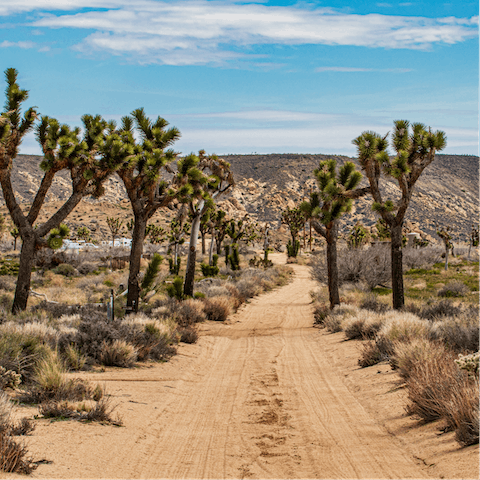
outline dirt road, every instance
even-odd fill
[[[29,449],[36,459],[45,458],[54,463],[42,465],[32,475],[38,478],[367,478],[429,478],[427,467],[412,456],[404,446],[364,409],[332,365],[332,360],[320,346],[322,333],[312,327],[313,319],[309,293],[314,287],[305,266],[295,265],[295,278],[291,284],[256,298],[239,310],[226,325],[210,322],[204,326],[199,344],[182,347],[179,355],[166,364],[132,370],[114,370],[88,376],[91,380],[104,382],[118,404],[125,426],[80,425],[74,422],[40,423]]]

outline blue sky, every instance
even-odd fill
[[[20,86],[30,91],[28,106],[37,105],[41,114],[51,116],[71,125],[80,125],[80,117],[87,112],[118,120],[140,106],[152,117],[161,116],[181,130],[182,138],[174,146],[184,154],[204,149],[209,153],[315,153],[355,155],[351,140],[367,129],[387,134],[396,118],[419,122],[446,131],[448,143],[445,153],[478,154],[478,1],[391,1],[379,2],[328,0],[299,1],[119,0],[0,0],[0,54],[2,71],[11,66],[19,71]],[[21,153],[41,153],[32,134],[23,143]]]

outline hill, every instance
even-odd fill
[[[321,160],[335,158],[339,164],[356,160],[345,156],[286,154],[271,154],[267,155],[229,155],[222,157],[230,162],[236,181],[236,188],[221,200],[221,205],[232,216],[242,216],[246,214],[260,222],[269,222],[272,227],[280,228],[280,213],[288,206],[292,207],[308,196],[311,189],[316,187],[313,171]],[[457,240],[465,240],[472,224],[478,221],[479,209],[478,203],[479,185],[479,157],[463,155],[437,155],[435,160],[425,171],[417,183],[416,191],[407,214],[407,222],[413,228],[434,236],[436,222],[440,225],[453,227]],[[120,179],[114,175],[106,184],[106,194],[101,200],[85,199],[67,220],[73,230],[84,224],[97,235],[104,236],[109,233],[105,221],[107,216],[131,217],[127,195]],[[19,155],[14,164],[12,179],[18,201],[25,205],[32,201],[39,185],[42,173],[38,167],[41,157],[29,155]],[[376,216],[371,210],[371,196],[356,200],[353,212],[342,219],[342,228],[346,229],[360,221],[368,226],[376,223]],[[66,199],[70,193],[69,175],[64,172],[56,177],[47,199],[52,208],[60,201]],[[157,214],[157,220],[162,224],[174,215],[173,209]],[[396,192],[393,182],[387,182],[384,188],[387,193],[394,196]],[[3,196],[0,201],[3,205]]]

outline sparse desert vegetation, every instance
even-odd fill
[[[386,361],[397,371],[408,396],[407,412],[426,422],[442,419],[444,429],[455,431],[457,441],[463,446],[479,443],[478,376],[479,325],[478,320],[478,263],[461,256],[453,259],[448,271],[442,268],[443,264],[439,260],[440,252],[431,246],[423,249],[404,248],[404,260],[406,292],[406,306],[401,310],[392,310],[388,302],[388,276],[390,265],[387,257],[382,256],[384,246],[373,246],[362,249],[350,249],[340,254],[339,275],[342,282],[343,303],[332,310],[328,309],[326,293],[313,293],[315,323],[333,333],[343,331],[347,340],[361,340],[358,361],[359,366],[366,368]],[[322,257],[312,259],[312,277],[321,282],[325,282],[326,269]],[[379,281],[368,282],[367,278],[375,278]],[[357,263],[350,260],[355,254]],[[371,269],[376,272],[370,277]],[[383,261],[374,260],[383,257]]]

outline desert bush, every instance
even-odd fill
[[[62,263],[53,269],[54,273],[68,277],[72,277],[73,276],[78,275],[78,271],[71,265],[68,263]]]
[[[402,257],[404,270],[417,269],[421,268],[429,270],[433,267],[435,263],[441,261],[442,249],[434,246],[416,249],[417,248],[404,248],[403,250]]]
[[[190,326],[186,327],[181,327],[177,330],[180,336],[180,342],[191,344],[196,343],[199,337],[198,333],[198,329],[194,326]]]
[[[468,287],[463,282],[457,281],[453,281],[448,283],[437,292],[437,295],[441,297],[458,297],[465,296],[470,291]]]
[[[335,315],[328,315],[324,320],[324,326],[328,331],[332,333],[336,333],[342,331],[342,322],[340,317]]]
[[[32,459],[27,457],[28,452],[26,446],[22,443],[19,442],[4,432],[0,432],[0,470],[11,473],[29,474],[38,466],[32,462]]]
[[[360,305],[360,308],[363,309],[379,313],[383,313],[390,309],[390,306],[383,302],[379,301],[377,296],[373,294],[369,294],[363,301]]]
[[[124,340],[117,339],[112,342],[103,341],[99,359],[99,361],[106,366],[115,366],[128,368],[133,367],[137,359],[137,352],[134,346]]]
[[[375,286],[388,283],[391,278],[390,255],[389,249],[383,245],[378,245],[363,249],[344,249],[339,253],[337,262],[339,282],[339,286],[346,282],[364,282],[368,289],[372,290]],[[322,283],[327,283],[328,275],[325,255],[320,255],[315,257],[311,264],[312,272],[312,278]]]
[[[180,277],[176,277],[171,284],[167,285],[166,289],[169,296],[169,297],[174,298],[178,300],[182,300],[184,298],[183,289],[183,279]]]
[[[252,277],[247,277],[243,278],[240,278],[235,284],[240,296],[246,299],[251,298],[261,293],[261,287],[256,279]]]
[[[406,312],[390,311],[385,314],[385,319],[377,335],[393,342],[402,341],[409,341],[415,338],[428,338],[430,325],[413,314]]]
[[[176,320],[176,321],[180,326],[184,327],[204,321],[206,318],[204,311],[204,305],[202,300],[190,299],[182,301],[171,301],[168,305],[169,315]]]
[[[365,368],[379,363],[389,358],[382,352],[381,345],[374,340],[368,340],[361,343],[359,358],[358,363],[361,368]]]
[[[207,319],[215,321],[225,321],[231,313],[232,309],[232,304],[230,298],[227,296],[216,297],[206,298],[204,301],[204,312],[207,318]]]
[[[95,262],[85,261],[78,265],[77,270],[81,275],[87,275],[92,273],[98,270],[98,263]]]
[[[314,305],[314,313],[313,311],[314,317],[314,324],[317,325],[325,327],[325,320],[327,316],[328,316],[330,312],[330,308],[327,304],[319,302],[315,302]]]
[[[86,358],[75,346],[71,345],[67,345],[63,353],[63,357],[67,368],[74,371],[81,370],[84,366],[86,362]]]
[[[410,305],[406,308],[414,313],[415,313],[421,318],[431,320],[437,319],[442,317],[459,316],[462,312],[462,307],[454,305],[451,301],[447,300],[442,300],[442,301],[420,307],[415,307],[414,305]]]
[[[479,333],[478,316],[474,317],[464,313],[454,317],[445,317],[432,322],[430,327],[429,336],[432,340],[436,340],[441,342],[448,348],[456,353],[477,352],[479,348]]]
[[[92,421],[119,426],[122,425],[122,421],[119,417],[113,418],[112,414],[115,408],[108,396],[104,396],[96,402],[90,403],[83,402],[79,404],[64,400],[54,400],[42,403],[39,407],[40,414],[47,418],[68,418],[83,421]]]

